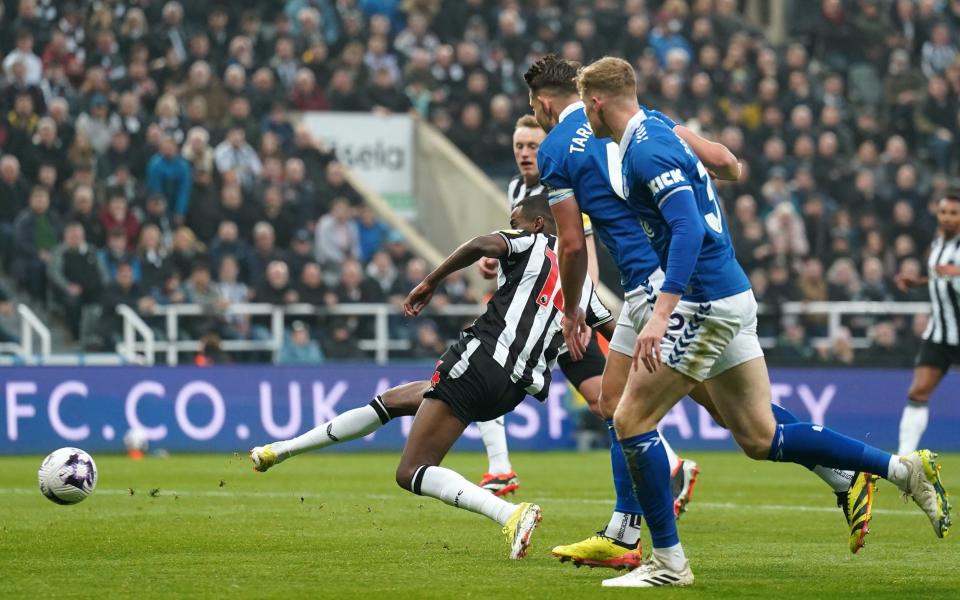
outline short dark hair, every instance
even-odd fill
[[[552,93],[572,95],[578,93],[576,81],[578,71],[581,65],[574,61],[568,61],[554,54],[547,54],[533,63],[524,75],[524,79],[531,91],[536,92],[544,91]]]
[[[531,218],[542,217],[550,223],[554,223],[554,219],[550,208],[547,193],[539,193],[528,196],[520,201],[517,206],[525,216]]]
[[[960,201],[960,186],[953,186],[949,187],[942,198],[953,201]]]

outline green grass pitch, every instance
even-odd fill
[[[0,598],[226,597],[233,598],[455,598],[468,597],[555,598],[622,597],[643,594],[660,598],[960,598],[960,546],[956,538],[937,539],[925,517],[912,505],[902,505],[893,486],[881,481],[871,535],[859,556],[849,554],[844,521],[828,488],[801,467],[753,462],[732,453],[690,453],[703,466],[693,503],[679,526],[697,580],[693,589],[603,590],[599,582],[615,572],[560,564],[548,554],[552,546],[582,539],[605,523],[613,503],[607,453],[585,453],[514,454],[513,460],[522,480],[518,499],[538,501],[545,517],[534,537],[530,557],[511,562],[497,526],[485,518],[401,491],[392,480],[398,455],[318,453],[294,459],[265,474],[253,473],[245,456],[187,455],[133,462],[120,456],[97,456],[100,478],[96,493],[76,507],[57,506],[42,497],[35,483],[40,457],[0,458]],[[473,479],[485,468],[485,456],[454,452],[445,464]],[[945,486],[960,486],[960,455],[943,456]]]

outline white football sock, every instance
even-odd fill
[[[665,436],[661,432],[660,437],[663,447],[667,454],[671,476],[675,473],[677,468],[680,463],[680,459],[668,442]]]
[[[454,471],[438,466],[421,466],[414,477],[413,492],[435,498],[449,505],[484,515],[503,526],[518,506],[507,502],[470,482]],[[416,482],[419,478],[419,488]]]
[[[899,425],[899,443],[898,454],[903,455],[909,454],[917,450],[921,438],[927,426],[928,422],[929,409],[926,403],[918,403],[910,402],[904,408]]]
[[[904,491],[908,489],[908,482],[909,472],[906,466],[900,460],[900,455],[895,454],[891,456],[888,466],[888,471],[886,479]]]
[[[389,421],[389,414],[381,401],[378,397],[368,405],[347,411],[338,415],[333,419],[295,438],[283,441],[273,442],[272,446],[274,450],[282,460],[310,450],[322,448],[362,437],[378,429]]]
[[[851,471],[847,471],[820,466],[818,465],[811,470],[832,488],[834,492],[844,492],[848,491],[852,481],[854,473]]]
[[[606,537],[613,539],[622,544],[629,547],[635,547],[640,538],[641,533],[640,526],[640,515],[625,513],[614,511],[610,520],[603,534]]]
[[[486,448],[489,465],[488,472],[492,474],[504,474],[512,471],[507,444],[504,417],[495,420],[476,423],[480,431],[482,440]]]
[[[679,571],[683,569],[687,563],[682,546],[679,543],[673,546],[665,548],[654,548],[652,552],[659,560],[663,564],[672,570]]]

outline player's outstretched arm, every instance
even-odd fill
[[[508,248],[506,240],[502,235],[494,233],[476,237],[460,246],[452,253],[417,286],[404,300],[403,307],[406,316],[416,316],[428,305],[437,286],[441,283],[451,274],[473,264],[482,257],[499,258],[508,255]]]
[[[589,330],[586,325],[584,311],[579,308],[583,286],[588,268],[588,253],[579,206],[571,191],[559,199],[551,198],[551,209],[557,228],[558,239],[557,246],[558,263],[564,307],[564,318],[563,333],[571,358],[576,361],[581,359],[586,349]]]
[[[723,144],[705,139],[688,128],[682,125],[676,125],[672,130],[687,143],[715,178],[730,181],[735,181],[739,179],[741,172],[740,162],[734,154]]]

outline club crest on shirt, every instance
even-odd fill
[[[639,219],[642,228],[647,237],[651,239],[655,236],[654,232],[651,226],[645,220]]]

